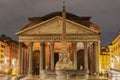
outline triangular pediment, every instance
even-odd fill
[[[35,25],[27,28],[23,30],[16,33],[16,35],[20,36],[25,35],[30,35],[34,36],[32,35],[47,34],[61,34],[62,32],[62,17],[57,16],[55,17],[50,19]],[[85,26],[74,22],[69,20],[66,20],[66,30],[67,34],[97,34],[99,33]]]

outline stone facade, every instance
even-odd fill
[[[20,45],[19,52],[19,60],[20,58],[19,64],[23,66],[19,66],[19,75],[23,75],[28,74],[28,76],[32,76],[35,68],[35,65],[32,64],[35,63],[31,60],[33,60],[34,51],[37,50],[38,50],[39,60],[38,58],[39,72],[40,74],[42,70],[53,70],[55,69],[55,65],[58,60],[57,58],[58,58],[57,54],[61,53],[61,49],[62,31],[62,23],[63,19],[58,13],[54,13],[40,18],[39,17],[33,18],[29,18],[29,24],[28,24],[21,29],[21,31],[17,32],[16,35],[18,36]],[[66,37],[67,44],[67,48],[69,52],[70,56],[70,58],[73,62],[73,63],[77,70],[85,70],[89,72],[91,74],[95,73],[99,73],[99,58],[98,56],[100,52],[100,27],[94,24],[89,21],[90,17],[79,17],[69,13],[67,13],[66,26],[66,33],[67,39]],[[27,47],[24,52],[22,49],[21,43],[24,43]],[[80,65],[80,57],[81,53],[83,55],[82,60],[84,64],[82,65]],[[23,71],[24,67],[26,70],[26,72],[24,74]],[[27,62],[29,62],[24,65],[23,60]],[[22,59],[23,54],[27,54],[23,57],[25,59]],[[35,45],[36,44],[38,45]]]

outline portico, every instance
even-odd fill
[[[62,32],[61,33],[62,21],[62,17],[58,15],[56,17],[56,15],[53,17],[49,17],[51,18],[45,17],[43,18],[47,20],[44,20],[43,22],[42,18],[29,18],[29,25],[27,25],[18,32],[15,34],[18,36],[19,40],[19,75],[23,75],[27,74],[28,76],[32,76],[34,73],[36,66],[39,65],[39,74],[40,74],[42,70],[55,70],[55,63],[56,65],[55,59],[57,60],[56,54],[61,52],[61,40],[62,40],[61,36]],[[91,74],[95,73],[99,73],[99,60],[98,55],[100,52],[100,31],[98,26],[97,25],[88,23],[90,18],[91,17],[78,17],[77,20],[79,19],[81,23],[79,23],[74,20],[67,18],[66,23],[67,42],[67,48],[69,52],[70,56],[70,58],[73,62],[75,70],[80,70],[80,66],[84,67],[81,70],[89,71],[87,72]],[[74,19],[77,19],[71,14],[67,13],[68,17],[70,17]],[[38,50],[36,51],[39,51],[34,56],[34,51]],[[26,47],[22,46],[23,42],[24,43]],[[81,58],[80,54],[84,56]],[[85,26],[84,23],[84,22],[86,22]],[[36,60],[33,58],[37,58]]]

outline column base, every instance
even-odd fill
[[[19,80],[25,77],[21,75],[16,76],[12,77],[12,79],[10,80]]]
[[[87,74],[89,74],[89,70],[88,69],[86,70]]]
[[[95,72],[94,71],[93,75],[98,76],[99,76],[99,73]]]
[[[77,66],[75,64],[74,66],[74,70],[77,70]]]
[[[39,78],[39,77],[27,76],[26,77],[19,79],[22,80],[38,80]]]

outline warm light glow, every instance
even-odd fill
[[[0,73],[2,70],[2,66],[0,64]]]
[[[18,75],[18,69],[13,69],[12,72],[12,76],[14,76]]]
[[[3,73],[4,71],[4,66],[2,65],[0,65],[0,73]]]
[[[17,69],[18,65],[17,66],[18,63],[16,58],[13,58],[11,63],[12,69],[12,76],[16,76],[18,73],[18,67]]]
[[[4,63],[5,65],[9,65],[10,64],[9,60],[11,59],[7,56],[5,56],[4,59]]]
[[[7,69],[6,68],[4,72],[6,73],[4,74],[9,74],[9,70]]]
[[[114,68],[114,60],[115,59],[111,58],[111,68]]]
[[[17,64],[17,60],[16,59],[12,59],[12,63],[11,61],[12,67],[13,69],[17,67],[16,64]]]
[[[117,61],[119,61],[119,56],[116,56]]]

